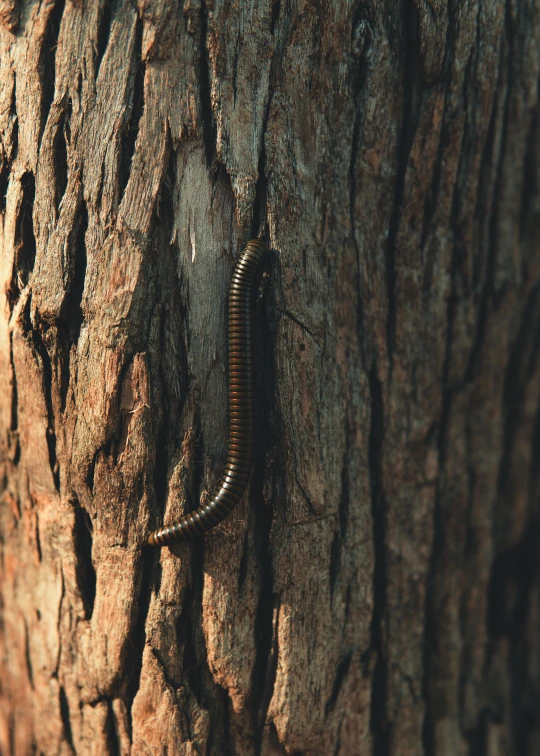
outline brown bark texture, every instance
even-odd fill
[[[540,6],[532,0],[367,0],[1,0],[0,19],[0,754],[26,754],[391,755],[540,754],[540,412],[540,104]],[[206,500],[220,475],[227,448],[226,295],[232,267],[245,240],[261,234],[270,248],[256,306],[258,422],[256,459],[248,492],[232,516],[203,540],[160,550],[144,546],[149,531]]]

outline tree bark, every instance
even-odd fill
[[[0,421],[2,500],[0,511],[0,753],[5,754],[263,754],[483,755],[540,754],[540,367],[539,142],[540,8],[529,0],[285,1],[159,0],[1,0],[0,5]],[[232,517],[203,540],[161,551],[144,546],[149,531],[204,502],[217,481],[227,452],[226,294],[233,264],[245,240],[261,234],[271,249],[257,305],[258,419],[256,460],[248,493]]]

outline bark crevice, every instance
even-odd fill
[[[124,128],[122,132],[120,155],[120,166],[118,186],[119,203],[124,195],[131,174],[133,158],[135,153],[142,115],[145,105],[145,78],[146,64],[142,55],[142,43],[143,27],[142,22],[139,17],[136,24],[131,79],[128,96],[129,107]]]
[[[40,68],[42,87],[41,119],[40,140],[44,132],[45,127],[55,96],[56,72],[56,50],[57,52],[61,24],[65,8],[65,0],[57,0],[51,9],[45,33],[42,42],[41,49]]]
[[[385,542],[386,522],[386,511],[383,484],[383,475],[382,460],[384,436],[384,409],[381,383],[377,376],[375,368],[371,369],[370,375],[371,415],[369,439],[369,476],[371,496],[371,509],[373,528],[374,561],[373,576],[373,595],[374,599],[370,632],[370,639],[371,652],[375,654],[375,663],[373,668],[371,697],[370,728],[373,738],[373,756],[386,756],[389,752],[389,724],[387,718],[387,660],[385,650],[385,634],[383,626],[386,608],[386,546]]]

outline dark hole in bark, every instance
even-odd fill
[[[384,412],[381,383],[376,373],[376,369],[372,368],[370,375],[371,405],[371,424],[369,442],[369,463],[375,563],[373,577],[373,587],[374,603],[371,628],[371,646],[377,655],[373,675],[370,726],[374,739],[374,756],[383,756],[389,752],[386,712],[387,673],[383,647],[382,624],[386,604],[385,521],[382,462],[382,454],[384,430]]]
[[[112,705],[112,699],[107,699],[108,712],[107,716],[106,725],[108,752],[111,756],[121,756],[121,748],[120,741],[117,729],[116,718]]]
[[[97,460],[99,453],[103,450],[99,449],[95,453],[90,465],[89,466],[86,477],[86,482],[88,487],[91,492],[93,492],[94,485],[95,471]]]
[[[404,195],[407,168],[420,115],[422,83],[422,66],[417,43],[418,35],[416,16],[403,8],[401,15],[401,23],[407,52],[404,61],[403,86],[403,112],[400,137],[398,171],[396,179],[394,196],[386,249],[386,259],[388,302],[387,337],[390,366],[392,366],[396,331],[396,246]]]
[[[523,308],[520,325],[509,358],[505,376],[503,399],[505,413],[503,443],[503,452],[500,463],[498,485],[503,505],[507,504],[506,495],[510,494],[511,480],[511,458],[514,444],[516,429],[522,424],[522,403],[526,388],[533,373],[538,355],[538,339],[540,335],[536,335],[530,328],[531,322],[538,322],[538,313],[540,305],[540,283],[537,283],[531,290]]]
[[[95,67],[96,71],[96,79],[97,79],[103,58],[108,45],[115,8],[116,3],[112,0],[109,0],[102,5],[97,37],[97,46],[96,63]]]
[[[72,110],[71,100],[69,100],[66,106],[63,117],[59,125],[54,144],[56,184],[56,208],[58,213],[60,209],[60,205],[66,189],[68,181],[68,143],[70,132],[70,122]]]
[[[71,259],[70,286],[65,298],[62,310],[61,323],[63,327],[58,333],[62,335],[63,349],[61,379],[61,402],[62,410],[65,409],[70,378],[70,360],[72,347],[77,344],[83,320],[83,313],[81,305],[85,283],[87,262],[86,239],[86,233],[88,226],[88,214],[86,205],[83,201],[79,211],[78,225],[72,249]]]
[[[281,0],[272,0],[271,26],[270,29],[272,34],[273,34],[277,25],[279,18],[281,7]]]
[[[535,575],[535,570],[537,558],[536,548],[540,542],[540,531],[539,522],[528,528],[524,537],[516,546],[499,554],[494,560],[492,567],[489,586],[488,619],[488,629],[492,637],[507,636],[514,634],[521,627],[527,607],[529,590]]]
[[[144,108],[144,82],[146,66],[142,59],[142,24],[140,19],[137,24],[134,57],[134,65],[132,89],[130,114],[122,136],[119,184],[119,198],[122,198],[129,180],[133,158],[135,151],[140,122]]]
[[[184,595],[182,611],[177,624],[177,637],[182,659],[182,664],[191,689],[204,708],[209,710],[210,720],[213,724],[207,746],[207,753],[217,753],[226,755],[230,753],[230,700],[226,692],[214,680],[207,661],[206,643],[202,629],[202,600],[204,577],[203,563],[204,559],[204,539],[195,539],[189,547],[183,546],[177,547],[179,550],[189,548],[192,554],[192,583]]]
[[[218,753],[224,756],[234,756],[231,745],[231,721],[230,710],[231,704],[226,690],[220,687],[216,686],[215,692],[212,698],[212,720],[217,723],[216,729],[211,728],[208,741],[208,753]]]
[[[137,619],[130,635],[130,653],[125,682],[125,700],[129,711],[139,688],[140,678],[142,668],[143,654],[146,641],[146,623],[152,594],[158,592],[161,579],[161,567],[159,563],[159,553],[157,549],[148,548],[143,553],[141,570],[142,570]]]
[[[59,698],[60,711],[64,732],[64,738],[71,748],[74,749],[73,737],[72,732],[68,699],[64,687],[60,685]]]
[[[177,438],[177,429],[181,415],[181,407],[187,393],[186,386],[187,367],[184,341],[180,332],[184,321],[183,306],[177,269],[178,251],[177,243],[170,244],[173,229],[174,209],[174,190],[176,178],[176,152],[171,149],[169,157],[168,167],[162,183],[160,201],[157,208],[156,218],[164,249],[164,266],[159,288],[162,298],[157,359],[159,363],[162,420],[158,435],[156,460],[154,471],[154,487],[158,511],[164,513],[167,497],[168,475],[171,450],[171,440]]]
[[[4,160],[1,167],[0,172],[0,213],[4,212],[6,208],[6,197],[9,180],[11,166],[8,160]]]
[[[37,309],[34,316],[35,324],[29,323],[28,334],[32,340],[35,351],[39,354],[41,361],[43,384],[43,392],[47,406],[48,422],[46,434],[49,456],[49,462],[56,490],[60,492],[60,473],[56,450],[55,418],[52,399],[53,373],[51,359],[47,346],[51,344],[51,336],[48,325],[40,318]]]
[[[40,59],[40,68],[42,75],[42,107],[41,132],[42,134],[54,98],[55,90],[55,61],[60,27],[65,5],[65,0],[57,0],[50,15],[47,29],[42,47]]]
[[[330,573],[330,594],[333,596],[341,564],[341,549],[347,526],[350,508],[350,491],[349,468],[349,439],[347,433],[347,448],[344,457],[342,469],[341,484],[341,495],[339,503],[338,518],[338,526],[332,544],[331,550]]]
[[[33,668],[31,659],[30,646],[30,641],[28,625],[25,619],[24,623],[25,633],[25,658],[27,670],[28,678],[32,689],[34,689],[34,679]]]
[[[17,250],[15,264],[19,279],[15,288],[19,291],[27,284],[35,263],[36,249],[36,243],[33,224],[33,210],[35,195],[35,181],[34,176],[31,172],[27,172],[21,178],[23,196],[19,215],[16,226],[16,238]]]
[[[275,724],[271,722],[268,728],[268,743],[271,748],[271,753],[277,756],[286,756],[287,752],[280,742],[279,738]]]
[[[538,164],[538,145],[539,123],[539,110],[537,104],[529,130],[527,141],[527,148],[523,164],[523,172],[522,199],[520,217],[520,239],[525,239],[529,225],[529,219],[534,220],[534,211],[532,206],[534,198],[538,195],[538,177],[535,168]],[[531,223],[531,229],[534,233],[535,227],[535,223]]]
[[[509,673],[512,706],[510,712],[515,753],[528,753],[530,737],[535,727],[538,715],[538,693],[535,689],[531,671],[532,661],[527,640],[527,632],[530,621],[531,603],[534,599],[533,585],[540,575],[540,561],[538,557],[540,538],[540,520],[537,518],[530,523],[521,540],[513,547],[497,555],[493,562],[488,590],[488,607],[487,628],[492,639],[505,636],[509,641],[508,675]]]
[[[9,720],[8,728],[9,732],[9,740],[10,754],[15,754],[16,752],[15,742],[16,740],[15,736],[16,734],[15,722],[15,718],[14,714],[11,714]]]
[[[78,588],[83,602],[85,617],[88,621],[92,617],[96,592],[96,573],[92,561],[93,527],[92,520],[87,512],[76,499],[74,503],[75,521],[75,528],[74,535],[77,558],[76,572]]]
[[[12,386],[11,422],[10,427],[11,431],[16,431],[18,427],[18,399],[16,375],[13,352],[13,332],[10,335],[10,362]],[[18,451],[20,455],[20,450],[18,447]]]

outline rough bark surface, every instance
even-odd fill
[[[531,0],[368,0],[360,3],[343,0],[68,0],[0,1],[0,422],[2,497],[0,512],[0,752],[4,754],[168,754],[495,755],[540,753],[540,410],[540,152],[540,7]],[[218,478],[227,448],[226,292],[234,260],[245,238],[262,233],[272,249],[258,305],[259,424],[257,458],[248,495],[231,519],[201,542],[160,551],[144,547],[148,531],[203,501]]]

